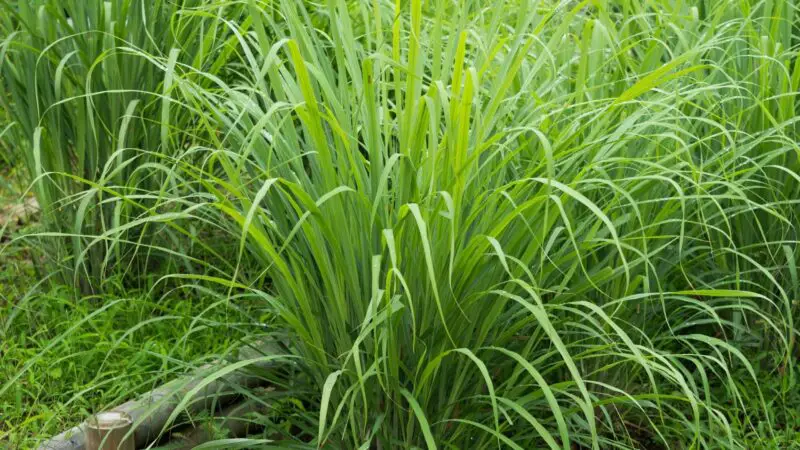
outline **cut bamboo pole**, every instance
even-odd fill
[[[87,450],[135,450],[134,440],[132,436],[129,437],[133,422],[130,416],[123,412],[112,411],[110,412],[103,412],[89,418],[86,422],[86,444]]]
[[[201,384],[203,380],[219,368],[220,363],[204,365],[193,374],[177,379],[143,395],[139,398],[115,407],[110,411],[128,414],[132,421],[135,448],[142,448],[159,439],[163,429],[175,409],[189,392]],[[239,393],[225,387],[230,386],[237,386],[247,389],[263,386],[266,382],[263,377],[255,375],[249,370],[237,371],[215,380],[202,388],[186,406],[185,411],[189,414],[197,413],[217,405],[226,405],[238,397]],[[87,421],[60,434],[41,444],[38,450],[90,450],[87,445]],[[270,341],[256,343],[239,351],[238,360],[252,359],[265,355],[272,355],[281,353],[276,343]],[[267,370],[274,366],[273,361],[262,361],[248,367],[263,370]]]

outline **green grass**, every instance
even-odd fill
[[[72,206],[76,224],[35,234],[40,239],[73,238],[68,266],[74,275],[97,266],[100,287],[131,279],[154,295],[178,287],[259,304],[276,318],[266,331],[283,334],[290,349],[274,382],[280,395],[299,403],[286,424],[265,419],[265,437],[298,447],[367,448],[742,448],[791,442],[797,430],[796,381],[800,168],[796,98],[800,77],[794,2],[503,1],[489,9],[479,2],[250,0],[186,5],[169,19],[161,6],[146,11],[174,35],[162,46],[126,49],[124,56],[147,68],[140,92],[119,93],[111,84],[72,92],[67,103],[42,95],[45,109],[57,104],[86,142],[125,143],[125,149],[108,155],[106,169],[74,172],[69,165],[28,163],[32,174],[48,171],[71,184],[56,202]],[[79,38],[49,27],[40,37],[21,19],[19,35],[6,41],[11,55],[3,76],[21,92],[22,74],[40,73],[41,92],[55,91],[63,80],[52,76],[71,48],[87,45]],[[9,106],[13,120],[41,125],[15,128],[24,148],[53,160],[65,157],[56,140],[73,138],[20,96]],[[120,113],[128,101],[154,102],[134,115],[151,128],[129,132],[125,115],[99,120],[115,124],[102,133],[88,125],[102,114],[81,106],[95,94],[109,97]],[[98,73],[110,79],[116,74],[96,45],[76,74],[99,62]],[[33,61],[28,44],[40,49],[60,35],[55,56]],[[137,16],[131,35],[147,36]],[[112,14],[130,3],[109,1]],[[93,229],[83,217],[104,217]],[[37,138],[46,135],[53,139],[46,149]]]
[[[15,449],[34,448],[38,441],[76,425],[92,413],[117,405],[218,357],[241,345],[239,340],[253,329],[252,316],[242,312],[243,303],[235,307],[204,298],[174,295],[169,298],[150,300],[146,295],[127,292],[125,296],[81,297],[67,287],[46,289],[36,285],[41,278],[34,271],[24,248],[4,252],[4,262],[0,267],[0,342],[0,379],[9,380],[0,396],[0,443]],[[250,314],[256,314],[256,308],[250,308]]]
[[[176,289],[160,296],[132,290],[110,280],[106,284],[116,286],[101,296],[85,297],[71,287],[54,283],[42,266],[45,256],[42,247],[35,238],[25,237],[41,232],[42,225],[34,219],[21,227],[0,225],[0,327],[0,379],[7,380],[0,395],[0,447],[14,449],[34,448],[39,439],[57,434],[83,421],[87,415],[124,402],[238,347],[241,339],[262,323],[270,321],[268,313],[245,301],[231,303],[207,294],[187,293],[185,289]],[[0,175],[0,210],[19,201],[21,184],[15,169]]]
[[[187,371],[238,345],[242,332],[229,331],[219,332],[220,323],[228,323],[229,318],[219,311],[203,312],[207,304],[188,301],[161,302],[157,304],[143,297],[111,298],[80,298],[69,292],[51,290],[43,293],[29,293],[27,297],[17,298],[10,296],[0,306],[0,311],[6,319],[1,323],[3,340],[0,357],[1,377],[15,382],[0,397],[0,443],[13,444],[11,448],[32,448],[38,440],[61,432],[83,421],[89,414],[118,405]],[[4,269],[3,287],[13,281]],[[12,279],[17,280],[26,273],[17,271]],[[68,330],[73,324],[81,324],[78,330]],[[6,301],[17,303],[12,308]],[[194,322],[197,317],[203,317],[199,323]],[[95,312],[90,320],[84,319]]]

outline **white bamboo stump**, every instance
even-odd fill
[[[124,412],[112,411],[97,414],[89,418],[86,422],[86,444],[87,450],[135,450],[134,438],[131,432],[133,422],[130,416]]]

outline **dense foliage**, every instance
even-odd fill
[[[45,211],[46,236],[61,249],[57,262],[85,289],[102,289],[108,278],[160,290],[172,285],[216,292],[231,301],[258,301],[276,317],[267,330],[287,345],[285,378],[272,381],[303,407],[287,415],[291,429],[269,422],[267,436],[300,445],[345,448],[423,447],[470,448],[744,448],[795,433],[795,375],[800,169],[796,98],[800,77],[793,1],[518,1],[483,2],[299,0],[222,2],[47,1],[8,6],[1,78],[10,95],[11,128]]]

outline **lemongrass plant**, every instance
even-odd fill
[[[145,149],[166,156],[182,150],[195,135],[189,133],[195,125],[190,108],[175,108],[183,100],[174,96],[172,81],[184,66],[221,76],[233,51],[230,40],[235,38],[223,20],[241,18],[242,7],[221,4],[212,9],[203,8],[204,2],[198,0],[141,2],[129,0],[41,0],[17,2],[1,1],[0,82],[5,90],[0,103],[14,121],[5,136],[16,160],[26,168],[43,211],[43,220],[50,231],[65,238],[52,241],[56,263],[88,292],[100,287],[96,284],[120,266],[131,268],[133,261],[143,261],[140,276],[152,265],[152,255],[124,245],[125,239],[144,246],[164,235],[173,240],[191,233],[168,229],[137,228],[113,241],[85,252],[86,237],[101,234],[110,228],[136,220],[136,216],[154,204],[152,193],[170,178],[157,170],[144,171],[140,169],[161,161],[134,150]]]
[[[207,154],[204,165],[183,165],[182,172],[215,198],[204,205],[203,214],[229,221],[240,234],[240,254],[235,271],[215,280],[231,289],[250,290],[272,304],[291,335],[290,343],[317,392],[306,430],[314,445],[353,448],[408,446],[550,448],[739,447],[757,417],[770,423],[763,391],[738,389],[747,378],[758,387],[757,372],[781,370],[786,388],[791,385],[796,284],[797,154],[792,97],[798,81],[783,19],[794,9],[758,3],[746,16],[725,5],[698,8],[664,2],[647,9],[634,2],[506,2],[488,9],[477,3],[347,3],[333,0],[313,9],[300,2],[249,2],[255,32],[239,41],[245,55],[243,80],[201,95],[207,123],[223,128],[225,138],[193,151]],[[765,367],[754,367],[745,351],[766,352]],[[183,79],[177,89],[197,89]]]
[[[166,254],[188,252],[187,263],[206,271],[167,276],[261,299],[273,309],[297,371],[286,383],[309,411],[292,417],[293,432],[282,436],[300,445],[340,448],[743,448],[746,440],[774,438],[775,400],[795,388],[793,365],[796,334],[798,195],[800,191],[795,96],[800,80],[793,31],[794,2],[546,1],[461,2],[248,0],[242,22],[224,21],[235,37],[230,60],[234,76],[217,77],[194,64],[171,76],[174,95],[185,100],[164,112],[160,125],[170,139],[174,114],[192,125],[193,143],[182,153],[158,153],[158,146],[131,151],[161,160],[153,172],[166,172],[166,182],[148,194],[155,206],[139,208],[136,220],[110,228],[87,241],[86,249],[122,240],[129,229],[145,224],[204,224],[216,230],[198,258],[191,248],[153,248]],[[232,261],[214,249],[232,241],[237,246]]]

